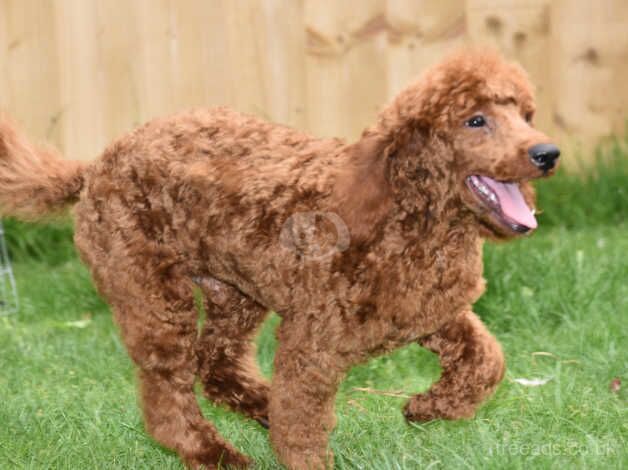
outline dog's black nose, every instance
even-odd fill
[[[551,170],[554,166],[560,154],[559,148],[552,144],[536,144],[527,150],[533,164],[545,172]]]

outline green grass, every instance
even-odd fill
[[[474,308],[505,347],[509,372],[496,394],[472,420],[407,426],[399,411],[405,399],[358,391],[357,387],[410,393],[425,390],[440,374],[435,356],[413,345],[353,369],[342,386],[337,402],[338,425],[331,438],[338,469],[500,468],[624,468],[628,467],[626,404],[627,393],[628,231],[628,160],[618,152],[608,164],[598,169],[597,179],[583,180],[564,174],[542,184],[539,191],[544,214],[540,218],[541,228],[531,237],[512,243],[487,247],[485,256],[488,291]],[[85,268],[78,261],[70,243],[71,229],[67,224],[35,226],[9,221],[5,224],[21,298],[21,312],[0,319],[0,468],[61,469],[169,469],[182,468],[175,455],[159,447],[145,434],[136,402],[134,372],[105,305],[97,296]],[[267,433],[257,425],[201,400],[204,412],[235,445],[256,460],[260,469],[278,468],[268,443]],[[268,322],[260,338],[260,364],[269,373],[274,346],[273,331],[279,320],[275,317]],[[515,378],[551,378],[544,386],[526,387],[514,382]],[[609,390],[609,383],[617,376],[626,382],[617,394]]]

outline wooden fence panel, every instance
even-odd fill
[[[35,139],[54,142],[71,158],[91,159],[98,155],[108,141],[148,119],[191,107],[226,105],[323,136],[357,137],[374,119],[378,110],[409,82],[450,51],[463,44],[492,45],[523,64],[537,87],[539,110],[536,121],[543,130],[560,137],[561,144],[576,142],[583,145],[585,158],[593,155],[589,150],[606,136],[625,133],[628,102],[628,3],[624,0],[287,0],[0,0],[0,109],[18,120]],[[573,152],[567,152],[565,160],[573,160]]]

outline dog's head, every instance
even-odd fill
[[[370,186],[387,187],[387,191],[378,190],[378,196],[393,194],[405,185],[404,199],[413,198],[411,189],[414,185],[423,187],[415,196],[427,198],[423,205],[436,205],[440,199],[457,200],[462,207],[472,213],[484,237],[503,239],[529,232],[536,228],[534,191],[529,181],[554,173],[560,151],[548,137],[533,126],[535,106],[532,88],[524,71],[518,65],[507,62],[493,52],[466,51],[453,56],[431,69],[418,81],[407,88],[381,113],[378,123],[366,132],[353,149],[358,154],[371,152],[372,156],[361,160],[369,163],[362,168],[385,176]],[[430,187],[438,189],[429,194]]]
[[[560,151],[545,134],[534,128],[533,123],[535,108],[533,93],[525,72],[517,65],[505,62],[494,54],[459,56],[442,65],[441,70],[444,79],[454,86],[450,91],[451,105],[442,108],[440,126],[446,120],[446,126],[436,129],[452,144],[454,157],[457,189],[463,203],[475,213],[484,234],[493,238],[507,238],[532,231],[536,228],[534,191],[530,181],[537,178],[550,175],[555,171]]]

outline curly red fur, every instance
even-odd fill
[[[35,215],[71,202],[81,190],[76,209],[76,244],[102,295],[109,301],[132,360],[137,364],[147,430],[162,444],[176,450],[189,467],[246,466],[250,460],[224,441],[202,416],[192,387],[199,376],[207,396],[270,426],[270,439],[280,461],[292,469],[320,469],[333,464],[326,440],[334,425],[333,404],[337,386],[350,366],[414,341],[439,354],[444,375],[428,392],[413,397],[404,410],[409,420],[470,417],[503,377],[504,361],[501,348],[470,309],[485,289],[482,274],[482,242],[485,237],[505,239],[515,235],[493,221],[463,183],[468,175],[485,174],[502,181],[518,181],[530,207],[535,202],[529,180],[543,175],[528,159],[527,148],[548,139],[524,120],[535,108],[525,72],[491,53],[464,51],[433,68],[391,102],[357,142],[347,144],[337,139],[323,140],[223,108],[189,112],[150,122],[112,144],[96,162],[85,168],[36,153],[6,126],[1,127],[0,204],[6,214]],[[272,384],[267,384],[254,365],[253,336],[270,309],[282,316]],[[193,292],[196,284],[204,292],[207,320],[199,336]],[[464,121],[478,111],[489,117],[492,127],[479,131],[465,127]]]
[[[61,210],[65,205],[76,201],[83,184],[84,163],[65,161],[51,149],[38,148],[30,144],[16,129],[8,119],[0,120],[0,209],[2,213],[15,215],[28,220],[34,220]]]

